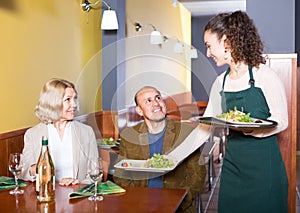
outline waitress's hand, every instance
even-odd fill
[[[59,181],[59,185],[64,186],[75,185],[80,183],[79,180],[72,178],[62,178],[60,182]]]
[[[252,133],[253,131],[253,129],[251,128],[240,128],[230,127],[230,129],[236,131],[240,131],[244,133],[246,135],[248,135]]]

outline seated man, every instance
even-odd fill
[[[154,153],[159,154],[166,154],[179,145],[189,134],[194,128],[190,125],[166,118],[166,106],[159,91],[155,88],[150,86],[145,86],[138,91],[135,96],[136,112],[144,118],[144,122],[132,127],[125,128],[121,133],[120,151],[118,161],[125,158],[130,159],[144,160],[152,157]],[[177,212],[196,212],[197,208],[195,204],[195,199],[201,191],[205,180],[206,172],[205,166],[199,162],[200,152],[198,149],[173,170],[167,173],[162,176],[158,173],[147,178],[143,178],[139,172],[123,171],[116,169],[114,176],[114,181],[118,184],[125,186],[134,186],[160,188],[180,188],[187,189],[188,193]]]

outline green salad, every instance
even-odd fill
[[[116,145],[116,141],[111,137],[109,138],[104,138],[99,142],[97,143],[100,145],[106,145],[115,146]]]
[[[237,107],[234,107],[234,110],[229,110],[228,112],[220,114],[215,117],[225,120],[229,122],[245,122],[252,123],[255,121],[250,117],[250,113],[245,113],[238,110],[237,111]]]
[[[144,166],[144,167],[149,168],[169,168],[174,166],[174,164],[172,160],[168,159],[165,157],[159,154],[154,154],[151,158],[147,160]]]

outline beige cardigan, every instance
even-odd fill
[[[71,121],[72,123],[71,127],[73,148],[73,163],[74,161],[73,170],[74,178],[79,180],[81,182],[87,182],[87,164],[89,159],[97,160],[98,155],[98,151],[97,146],[95,135],[91,127],[77,121]],[[40,155],[41,147],[42,136],[48,136],[48,129],[46,124],[41,123],[27,130],[24,137],[24,145],[23,154],[24,168],[21,175],[20,179],[34,181],[33,177],[29,175],[29,170],[30,166],[37,163],[39,155]],[[51,141],[48,142],[51,143]]]

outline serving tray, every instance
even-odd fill
[[[198,122],[208,124],[219,126],[225,126],[237,128],[268,128],[275,127],[277,124],[277,122],[270,120],[264,120],[255,118],[251,118],[255,121],[253,123],[247,122],[229,122],[219,118],[213,117],[199,117],[198,120]]]

